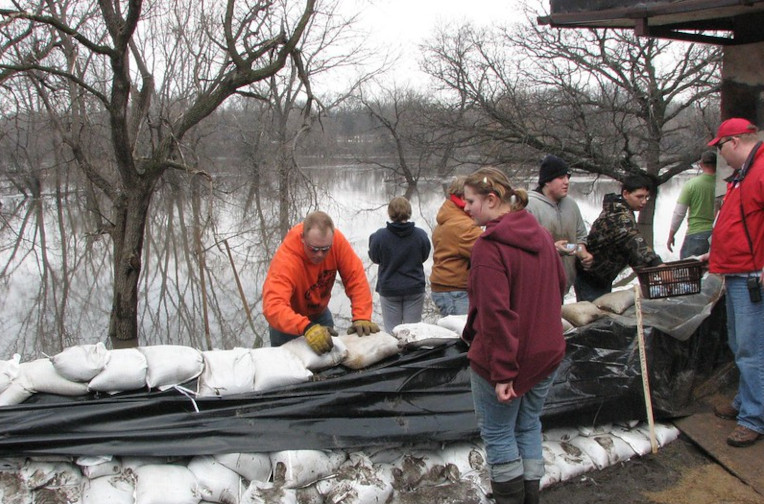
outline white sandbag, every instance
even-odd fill
[[[453,331],[459,335],[461,335],[466,324],[467,315],[448,315],[437,320],[437,325]]]
[[[367,456],[359,452],[350,453],[349,459],[342,464],[333,478],[324,480],[316,483],[316,487],[324,497],[323,503],[361,504],[382,503],[388,502],[393,492],[393,480],[391,471],[378,470]]]
[[[270,454],[273,471],[273,482],[286,488],[295,488],[307,485],[335,472],[340,465],[346,460],[347,454],[342,451],[298,450],[275,451]]]
[[[0,395],[0,407],[5,406],[19,405],[35,394],[31,389],[31,385],[27,384],[25,379],[20,379],[20,378],[13,381]]]
[[[0,394],[9,387],[12,381],[18,377],[20,361],[20,356],[17,352],[13,357],[13,358],[6,361],[0,361]]]
[[[57,372],[62,376],[73,381],[84,382],[88,382],[102,371],[105,367],[108,361],[110,353],[102,342],[94,344],[78,345],[67,348],[52,357],[51,360]]]
[[[651,452],[652,448],[651,442],[647,433],[635,428],[628,428],[620,425],[616,425],[611,432],[612,435],[621,439],[631,447],[637,455],[641,456]]]
[[[58,374],[53,364],[49,358],[44,358],[20,364],[19,375],[25,377],[26,381],[21,383],[25,386],[29,385],[31,391],[38,393],[46,393],[67,396],[80,396],[88,393],[87,384],[73,381],[67,379]]]
[[[88,383],[88,390],[112,394],[120,392],[140,389],[146,387],[147,361],[143,354],[136,348],[110,350],[110,356],[105,368]]]
[[[215,460],[222,465],[234,471],[248,481],[269,481],[272,474],[271,460],[269,453],[230,453],[228,454],[220,454],[214,456]]]
[[[569,428],[559,427],[544,430],[542,434],[543,441],[569,441],[574,438],[580,435],[579,428]]]
[[[167,457],[149,456],[124,456],[119,459],[124,472],[135,472],[140,467],[147,465],[163,465],[167,463]]]
[[[241,475],[217,462],[212,456],[198,456],[191,459],[188,465],[188,469],[196,476],[199,490],[202,498],[206,501],[224,504],[237,504],[244,490],[242,486]]]
[[[178,465],[146,465],[138,468],[135,472],[136,481],[135,486],[135,504],[198,504],[201,500],[195,475],[186,467]]]
[[[411,323],[399,324],[393,328],[392,333],[400,342],[399,346],[403,346],[407,344],[430,339],[452,339],[459,338],[460,334],[450,329],[437,325],[420,322],[418,323]]]
[[[465,474],[475,471],[482,471],[487,467],[486,456],[483,446],[476,443],[466,442],[459,442],[451,443],[444,447],[440,454],[447,467],[450,465],[456,467],[460,474]]]
[[[416,449],[402,455],[399,459],[393,463],[393,475],[396,489],[413,489],[425,485],[429,486],[445,482],[445,464],[442,458],[437,452],[424,450],[416,450]]]
[[[303,364],[308,369],[315,372],[337,366],[342,363],[347,355],[347,349],[344,343],[337,337],[332,337],[333,347],[329,352],[319,355],[311,349],[304,337],[304,335],[286,342],[281,347],[293,353]]]
[[[562,318],[570,322],[573,326],[578,327],[589,324],[602,317],[604,314],[595,304],[589,301],[580,301],[580,302],[565,304],[562,305]]]
[[[132,479],[123,475],[116,476],[104,476],[92,479],[86,479],[83,483],[80,504],[135,504],[134,494],[135,490]]]
[[[122,471],[122,466],[120,460],[110,456],[96,456],[92,457],[77,457],[76,462],[85,477],[91,479],[118,474]]]
[[[566,334],[573,331],[576,327],[565,319],[563,318],[562,317],[561,321],[563,329],[563,334]]]
[[[654,426],[656,440],[659,446],[662,447],[675,440],[679,435],[679,430],[674,426],[665,424],[655,423]],[[649,424],[644,423],[636,428],[643,433],[649,438]]]
[[[294,489],[282,487],[279,485],[268,482],[252,481],[242,497],[241,504],[298,504],[297,493]]]
[[[558,467],[560,471],[560,481],[565,481],[591,470],[595,467],[593,461],[582,451],[566,442],[553,442],[543,442],[542,448],[545,465],[554,465]]]
[[[293,353],[282,347],[265,347],[251,350],[255,364],[255,374],[254,391],[265,391],[305,382],[309,380],[313,374]]]
[[[165,390],[174,386],[184,383],[197,377],[201,374],[204,368],[204,360],[200,351],[192,347],[176,345],[155,345],[137,348],[146,358],[147,364],[146,385],[151,389]]]
[[[601,309],[616,314],[622,314],[625,310],[634,305],[635,301],[633,288],[616,291],[602,295],[593,301],[596,306]]]
[[[398,339],[391,335],[384,332],[380,332],[361,337],[355,334],[343,335],[339,337],[345,344],[349,353],[342,364],[348,368],[356,370],[365,368],[398,353]]]
[[[26,486],[32,490],[52,485],[59,487],[79,486],[83,478],[79,469],[76,465],[65,462],[42,462],[29,460],[24,464],[19,473]]]
[[[579,436],[567,442],[571,445],[576,447],[586,454],[592,461],[597,469],[600,470],[611,465],[611,457],[608,452],[613,449],[614,445],[608,436],[597,436],[591,437]]]
[[[35,497],[32,490],[18,480],[15,474],[11,477],[4,477],[4,475],[0,475],[0,503],[5,504],[35,504]]]
[[[216,350],[202,352],[204,363],[204,369],[198,380],[197,397],[210,397],[253,392],[255,379],[255,364],[251,349],[237,348],[229,350]]]
[[[612,431],[613,427],[613,423],[605,423],[598,425],[592,425],[578,426],[577,429],[580,435],[585,436],[592,436],[603,435],[607,434]]]
[[[540,479],[540,488],[542,489],[548,486],[558,483],[562,481],[561,474],[561,469],[557,466],[545,460],[545,472],[544,476]]]

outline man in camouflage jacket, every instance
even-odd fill
[[[579,263],[575,285],[575,290],[578,301],[591,301],[612,290],[612,283],[623,269],[629,266],[633,268],[661,265],[663,261],[646,242],[638,229],[634,212],[642,210],[649,197],[651,184],[647,178],[636,175],[626,178],[623,182],[620,194],[611,193],[604,196],[602,212],[592,225],[587,240],[588,251],[595,257],[591,268],[584,270]]]

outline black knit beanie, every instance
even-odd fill
[[[552,155],[548,155],[543,158],[540,166],[538,183],[539,187],[543,187],[544,184],[558,177],[565,175],[569,175],[570,171],[567,163],[557,156]]]

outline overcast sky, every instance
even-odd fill
[[[523,17],[519,7],[519,0],[342,0],[349,11],[360,12],[359,27],[369,34],[369,43],[384,48],[392,54],[400,54],[403,60],[395,66],[394,79],[398,84],[417,83],[425,78],[418,72],[416,61],[419,56],[417,46],[432,36],[436,27],[470,22],[476,25],[504,24],[521,21]]]

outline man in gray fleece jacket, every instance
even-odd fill
[[[580,261],[582,266],[585,270],[591,266],[593,259],[586,246],[587,231],[578,205],[568,194],[570,178],[570,171],[566,162],[560,158],[553,155],[547,155],[541,162],[537,189],[529,192],[529,202],[526,208],[552,236],[563,262],[567,278],[566,294],[574,283],[576,272],[576,260]]]

